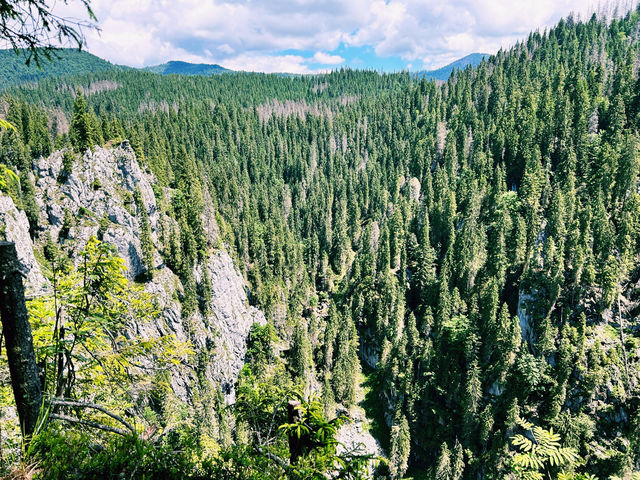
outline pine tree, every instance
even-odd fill
[[[140,241],[142,252],[142,260],[145,270],[144,277],[149,280],[153,279],[154,261],[154,249],[151,229],[147,208],[143,201],[142,194],[138,186],[134,192],[134,198],[139,216],[140,230]]]
[[[315,380],[315,370],[312,355],[312,347],[310,342],[306,324],[300,320],[295,326],[289,355],[290,359],[290,364],[294,379],[299,380],[301,384],[307,387],[313,384]]]
[[[463,476],[465,467],[464,458],[464,453],[462,445],[458,442],[456,442],[453,454],[454,458],[452,463],[451,472],[451,480],[460,480]]]
[[[443,443],[440,449],[440,451],[434,474],[435,480],[450,480],[452,475],[451,454],[447,444]]]
[[[82,153],[88,149],[93,147],[99,140],[99,135],[97,129],[97,121],[94,115],[90,111],[86,99],[79,89],[76,94],[76,98],[73,107],[73,114],[70,131],[71,140],[74,147],[78,152]]]
[[[393,479],[401,479],[407,471],[411,445],[409,426],[406,417],[398,411],[395,418],[394,423],[391,428],[391,446],[389,462],[389,468]]]
[[[342,403],[346,406],[352,406],[355,402],[358,385],[358,378],[360,371],[359,362],[357,354],[358,348],[358,338],[355,326],[350,316],[346,311],[338,327],[335,346],[333,368],[331,375],[332,383],[335,394],[335,400]]]

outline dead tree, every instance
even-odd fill
[[[15,246],[13,242],[0,242],[0,318],[2,324],[13,391],[24,439],[29,439],[36,429],[42,403],[42,390],[35,359],[32,334],[25,302],[24,289]]]

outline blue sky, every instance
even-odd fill
[[[388,56],[376,56],[375,49],[372,45],[355,46],[351,45],[347,45],[341,42],[337,48],[329,52],[322,52],[321,56],[312,50],[286,50],[277,53],[284,55],[298,55],[306,59],[308,67],[313,70],[321,70],[330,67],[349,67],[355,69],[372,69],[389,72],[394,71],[405,70],[410,63],[406,61],[398,55]]]
[[[88,50],[115,63],[139,67],[157,64],[172,60],[219,64],[235,70],[274,72],[310,73],[346,67],[387,71],[433,69],[473,52],[492,53],[510,46],[533,30],[550,26],[573,11],[583,18],[598,10],[598,5],[588,0],[193,0],[92,0],[91,4],[99,20],[100,32],[87,32]],[[70,0],[69,5],[58,2],[57,13],[82,18],[83,12],[78,0]]]

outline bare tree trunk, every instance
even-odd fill
[[[0,242],[0,317],[2,324],[12,385],[23,436],[27,441],[35,430],[42,402],[42,391],[35,359],[32,334],[25,302],[24,291],[15,244],[10,242]]]

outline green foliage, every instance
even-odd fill
[[[400,414],[395,419],[394,424],[391,428],[391,449],[389,463],[390,472],[393,478],[402,478],[406,472],[408,467],[408,462],[410,451],[410,434],[408,422],[404,415]]]
[[[264,325],[254,323],[251,327],[247,341],[247,348],[246,359],[249,364],[261,371],[265,370],[267,366],[272,364],[276,358],[275,349],[275,343],[277,340],[276,332],[272,324],[268,323]]]
[[[136,359],[146,358],[153,363],[156,370],[168,369],[191,352],[190,346],[178,342],[171,335],[153,339],[129,334],[126,330],[132,317],[141,325],[151,322],[158,314],[150,296],[129,282],[124,275],[124,261],[115,255],[113,246],[91,238],[81,253],[81,261],[76,269],[62,270],[65,264],[57,260],[58,253],[49,247],[44,254],[52,261],[54,291],[53,295],[32,299],[28,304],[37,360],[43,371],[45,392],[56,397],[91,398],[117,412],[131,406],[133,399],[130,395],[130,387],[141,380],[148,374],[137,365]]]
[[[519,434],[511,438],[512,444],[517,448],[517,452],[512,457],[513,471],[517,478],[525,480],[541,480],[545,478],[551,478],[551,471],[558,471],[558,480],[567,480],[596,479],[592,475],[585,476],[581,474],[568,473],[564,470],[573,468],[581,460],[575,448],[561,446],[561,437],[551,429],[546,430],[527,421],[520,421],[520,426],[527,431],[529,436]]]
[[[70,230],[74,225],[75,221],[69,209],[65,209],[64,212],[62,225],[59,231],[58,236],[59,240],[65,240],[69,238]]]
[[[151,227],[149,222],[149,218],[146,205],[145,206],[139,186],[134,193],[134,198],[139,216],[140,230],[140,240],[142,252],[142,258],[145,269],[145,273],[143,275],[145,280],[150,280],[153,278],[154,262],[154,247],[151,232]]]
[[[33,183],[27,172],[23,170],[20,174],[21,200],[21,206],[27,216],[30,228],[30,233],[33,239],[39,226],[39,208],[36,199],[36,191]]]
[[[335,454],[337,443],[335,439],[338,429],[348,419],[345,417],[337,417],[329,422],[324,419],[324,413],[322,404],[318,399],[314,398],[306,400],[300,395],[295,395],[294,398],[297,402],[295,408],[298,412],[299,420],[293,423],[285,423],[279,426],[279,429],[287,435],[295,437],[297,439],[307,438],[307,442],[302,442],[304,449],[301,455],[306,456],[313,454],[323,456],[327,454]]]
[[[274,442],[277,434],[277,427],[286,420],[286,406],[285,401],[289,385],[282,381],[286,378],[282,368],[278,368],[266,375],[254,375],[249,366],[245,366],[239,375],[238,384],[237,399],[234,407],[237,419],[246,425],[251,439],[260,445]]]
[[[355,325],[348,315],[341,315],[331,308],[325,334],[325,347],[326,351],[325,366],[325,378],[330,384],[333,391],[333,400],[339,402],[348,407],[355,403],[357,383],[360,367],[357,354],[358,350],[358,338]]]
[[[67,179],[71,174],[73,170],[73,166],[77,159],[76,154],[71,150],[65,150],[62,157],[62,167],[58,175],[57,179],[59,183],[66,183]]]
[[[35,64],[28,65],[25,63],[26,57],[22,55],[16,55],[12,50],[0,50],[0,63],[3,67],[0,77],[0,85],[5,89],[15,85],[39,81],[46,78],[103,71],[120,70],[118,66],[112,64],[89,53],[75,49],[60,49],[53,53],[51,62],[44,59],[40,67]]]
[[[25,57],[23,61],[29,66],[32,60],[39,66],[42,59],[51,60],[53,54],[61,44],[71,45],[81,49],[85,42],[83,29],[93,29],[97,26],[92,23],[96,18],[90,6],[90,0],[80,0],[80,4],[85,8],[88,20],[61,16],[47,4],[34,0],[28,0],[21,2],[13,0],[5,0],[0,13],[0,38],[11,47],[11,52],[6,52],[15,55],[24,53]]]
[[[136,478],[191,479],[200,478],[198,465],[189,453],[190,445],[165,440],[154,444],[132,437],[112,437],[101,443],[95,443],[100,440],[89,434],[54,426],[35,438],[31,450],[32,459],[36,462],[37,478],[52,480],[115,478],[121,477]]]
[[[303,385],[309,385],[315,377],[315,371],[312,353],[312,348],[307,328],[304,323],[300,322],[295,326],[290,351],[290,364],[294,379],[298,380]]]
[[[11,129],[15,131],[15,127],[9,122],[3,119],[0,119],[0,129]]]
[[[251,304],[262,308],[270,323],[250,329],[246,362],[237,389],[238,446],[221,449],[221,461],[210,465],[231,475],[256,476],[261,467],[284,476],[284,469],[255,454],[254,445],[286,459],[285,435],[277,429],[284,413],[281,403],[295,382],[321,388],[326,411],[355,404],[361,362],[374,369],[375,387],[367,393],[365,407],[378,409],[376,432],[386,432],[386,421],[400,411],[408,427],[410,462],[442,478],[505,478],[510,474],[505,453],[519,414],[542,419],[586,460],[579,472],[619,476],[640,460],[636,427],[630,426],[638,394],[637,259],[640,248],[638,141],[640,101],[636,68],[638,11],[612,19],[564,20],[469,69],[456,72],[442,85],[407,75],[343,70],[320,76],[221,75],[211,78],[184,78],[133,71],[115,71],[39,81],[37,87],[9,89],[7,118],[17,129],[1,133],[0,163],[29,178],[32,158],[70,140],[78,150],[110,138],[127,138],[143,167],[155,174],[157,205],[170,216],[158,233],[157,252],[182,281],[184,318],[206,310],[212,280],[197,274],[213,248],[227,248],[248,280]],[[394,432],[393,469],[404,469],[405,423],[400,416]],[[542,466],[554,475],[563,458],[541,457]],[[85,97],[69,95],[70,90],[93,91],[91,86],[109,87]],[[68,138],[61,127],[71,118],[74,126]],[[49,122],[44,111],[67,117]],[[137,214],[145,237],[144,207]],[[282,359],[278,350],[290,345],[289,357]],[[147,264],[154,253],[145,239]],[[61,238],[73,225],[68,217]],[[133,197],[127,207],[135,213]]]
[[[83,153],[88,149],[101,142],[100,134],[95,116],[89,109],[87,102],[82,92],[79,89],[76,93],[76,99],[73,106],[73,114],[70,132],[70,136],[74,147],[77,152]]]
[[[204,461],[203,469],[205,473],[204,478],[236,480],[261,480],[278,479],[283,478],[282,469],[270,459],[265,456],[255,454],[255,452],[252,448],[245,445],[236,445],[224,450],[217,456],[213,458],[209,458]]]
[[[19,204],[20,196],[19,182],[19,178],[14,171],[7,167],[6,165],[0,164],[0,191],[11,196],[15,203]]]
[[[290,438],[290,446],[292,440],[300,446],[299,456],[294,457],[292,452],[291,463],[288,472],[291,478],[304,479],[340,478],[357,480],[366,478],[368,465],[372,458],[352,452],[345,452],[339,455],[337,449],[338,443],[336,439],[337,431],[348,419],[342,415],[331,420],[324,419],[324,411],[322,403],[314,398],[306,400],[300,395],[293,395],[297,402],[294,407],[298,412],[298,419],[292,423],[285,423],[279,426],[279,430]]]

